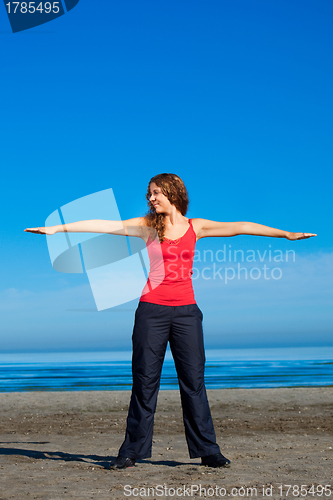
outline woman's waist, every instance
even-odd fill
[[[180,275],[167,275],[163,276],[159,275],[160,276],[148,274],[148,281],[153,284],[155,282],[156,286],[160,284],[166,285],[170,285],[178,283],[183,284],[183,283],[187,284],[192,285],[192,274],[194,273],[192,273],[185,276]]]
[[[142,292],[140,300],[151,302],[157,301],[158,303],[179,305],[187,303],[195,303],[194,291],[191,280],[185,280],[181,282],[169,282],[164,281],[154,286],[154,283],[150,282],[148,278],[148,281]]]

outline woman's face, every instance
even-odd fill
[[[168,199],[162,192],[161,188],[157,186],[153,181],[150,185],[150,196],[149,200],[154,206],[156,212],[159,213],[163,213],[168,210],[171,206],[171,205]]]

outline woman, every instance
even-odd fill
[[[59,226],[28,229],[24,230],[40,234],[52,234],[63,231],[72,232],[89,232],[130,235],[145,239],[150,260],[150,272],[136,311],[132,340],[133,344],[132,370],[133,384],[125,438],[111,467],[120,469],[135,466],[136,460],[151,457],[154,417],[163,361],[168,341],[173,355],[178,376],[186,437],[190,458],[201,457],[202,466],[225,467],[230,465],[230,461],[222,455],[217,443],[204,382],[204,370],[205,358],[202,325],[203,314],[195,301],[191,278],[195,245],[199,239],[207,237],[229,237],[243,234],[284,238],[295,240],[308,238],[317,234],[289,232],[250,222],[219,222],[197,218],[189,219],[185,217],[189,203],[187,191],[183,182],[177,175],[162,173],[149,180],[147,196],[149,211],[145,216],[122,221],[104,221],[100,220],[82,221]]]

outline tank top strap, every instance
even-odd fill
[[[194,234],[196,239],[196,233],[193,227],[192,221],[193,220],[189,218],[188,220],[189,222],[189,228],[188,233],[190,233],[192,237]]]

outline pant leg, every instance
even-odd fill
[[[194,458],[219,453],[220,449],[217,443],[204,382],[204,373],[205,357],[202,324],[203,314],[196,304],[177,306],[173,308],[172,322],[170,336],[170,346],[173,355],[178,376],[182,404],[186,438],[189,451],[190,458]]]
[[[133,348],[132,364],[133,384],[130,405],[127,420],[127,427],[124,441],[119,451],[119,455],[136,459],[151,457],[153,432],[154,416],[156,408],[161,372],[166,349],[170,331],[171,317],[171,310],[166,306],[144,302],[140,302],[135,314],[135,321],[132,338]]]

